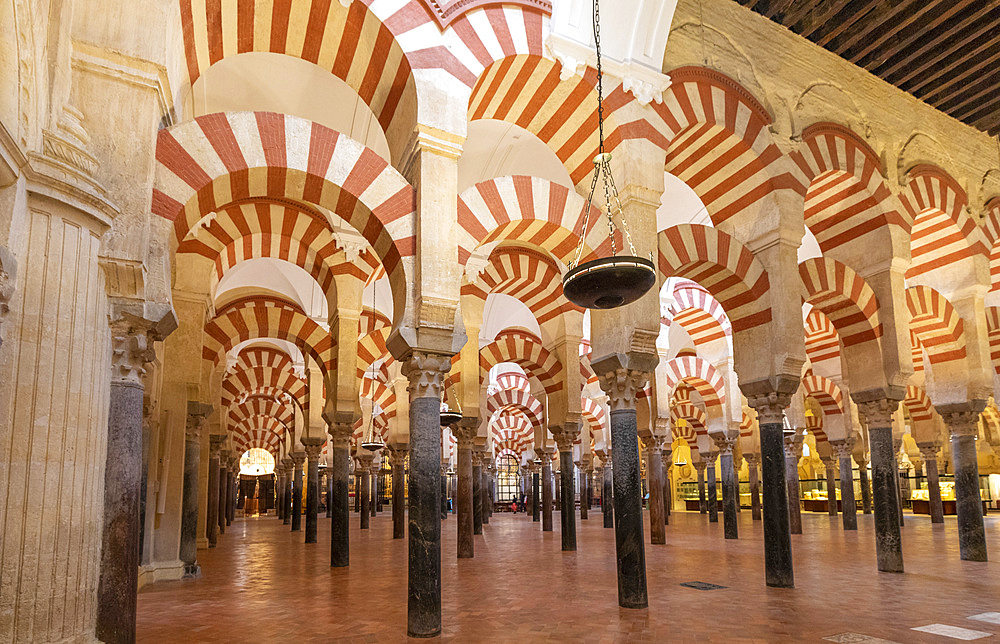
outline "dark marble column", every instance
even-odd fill
[[[286,455],[283,461],[285,472],[284,482],[283,507],[283,524],[291,526],[293,513],[293,494],[294,464],[291,457]]]
[[[553,526],[552,514],[553,506],[553,480],[551,466],[551,460],[552,448],[542,449],[544,455],[542,459],[542,519],[543,531],[553,531]]]
[[[706,499],[709,522],[714,523],[718,522],[718,497],[716,468],[717,452],[713,452],[709,454],[702,454],[702,458],[707,462],[707,486],[707,499]]]
[[[378,464],[373,461],[369,469],[370,473],[370,477],[371,493],[369,506],[370,514],[372,518],[376,517],[380,499],[379,486],[380,468]]]
[[[878,570],[884,572],[903,572],[903,561],[899,520],[898,495],[896,489],[896,469],[892,438],[891,417],[898,404],[897,401],[877,400],[859,404],[859,412],[867,423],[871,456]]]
[[[893,468],[894,476],[893,481],[897,498],[897,506],[898,522],[901,528],[904,524],[904,515],[903,513],[904,501],[901,478],[901,472],[899,466],[899,456],[902,446],[902,437],[893,439],[893,450],[892,454],[893,460]]]
[[[482,472],[482,453],[478,450],[474,450],[473,457],[473,472],[472,476],[473,486],[473,534],[478,535],[482,534],[483,528],[483,504],[482,483],[483,479]]]
[[[143,463],[143,386],[144,364],[153,358],[152,343],[144,331],[137,330],[126,322],[111,324],[112,352],[104,496],[104,514],[99,582],[97,598],[96,635],[102,642],[135,642],[137,585],[141,531],[140,516]]]
[[[826,483],[828,498],[827,502],[828,516],[838,516],[837,496],[836,491],[836,464],[832,457],[825,459],[821,459],[824,465],[826,476]]]
[[[733,463],[734,489],[735,489],[735,506],[737,514],[742,512],[742,506],[740,498],[740,484],[739,473],[742,461],[742,457],[738,456],[734,454]]]
[[[773,393],[750,397],[748,404],[758,412],[762,476],[765,576],[768,587],[794,588],[794,575],[789,521],[790,517],[789,509],[788,488],[785,480],[786,468],[785,444],[783,432],[783,411],[790,403],[790,395]]]
[[[217,521],[218,519],[218,534],[225,534],[227,508],[228,506],[227,500],[229,483],[228,478],[228,461],[230,457],[230,451],[223,449],[220,453],[218,508]]]
[[[931,523],[944,523],[943,506],[940,489],[937,455],[942,444],[936,442],[920,442],[918,446],[924,459],[926,477],[928,482],[928,493],[931,519]]]
[[[554,487],[553,500],[553,506],[555,511],[561,511],[562,506],[561,475],[561,469],[553,472],[553,483]]]
[[[614,528],[614,510],[613,477],[613,461],[610,454],[605,458],[602,479],[602,505],[603,527],[607,529]]]
[[[201,450],[200,437],[206,418],[212,411],[211,405],[188,401],[185,440],[185,452],[181,525],[180,558],[184,563],[185,576],[196,576],[200,574],[200,568],[196,562],[199,495],[199,475]]]
[[[761,520],[760,483],[758,475],[758,470],[759,456],[755,454],[748,454],[744,456],[747,461],[748,467],[749,486],[751,498],[751,514],[753,520]]]
[[[650,524],[650,544],[666,544],[666,538],[663,493],[662,437],[654,435],[646,440],[648,446],[646,459],[649,495],[648,507]]]
[[[672,451],[668,443],[669,437],[665,443],[665,447],[661,451],[661,457],[663,472],[663,490],[664,522],[665,526],[669,524],[669,519],[672,507],[672,483],[670,477],[670,471],[673,465],[672,456]]]
[[[707,468],[707,464],[705,460],[700,460],[694,463],[697,473],[697,480],[699,500],[699,514],[707,514],[708,510],[707,493],[706,486],[705,473]]]
[[[213,434],[209,436],[210,442],[208,472],[208,482],[206,516],[206,536],[208,540],[208,547],[213,548],[217,546],[217,539],[219,532],[218,520],[219,500],[219,466],[221,445],[225,440],[226,436]]]
[[[369,454],[365,454],[358,457],[359,464],[354,476],[358,477],[358,470],[360,470],[360,501],[361,505],[360,516],[360,529],[365,530],[369,529],[371,514],[370,510],[371,502],[371,496],[372,456]]]
[[[226,518],[227,526],[230,525],[235,518],[235,501],[239,467],[237,459],[234,456],[230,461],[228,473],[227,500],[227,507]]]
[[[447,462],[443,462],[440,470],[441,474],[440,476],[441,494],[441,519],[446,521],[448,513],[448,479],[447,470],[448,466]]]
[[[835,456],[839,459],[841,502],[843,517],[843,530],[857,530],[857,512],[854,492],[852,451],[854,446],[854,439],[831,441]]]
[[[293,452],[291,457],[293,462],[293,478],[291,531],[302,531],[302,521],[303,481],[304,475],[303,468],[305,461],[305,451],[301,452]]]
[[[532,522],[540,522],[540,496],[541,492],[540,487],[540,474],[538,470],[539,464],[533,464],[531,472],[531,476],[532,480],[531,485],[531,506]]]
[[[800,499],[800,489],[798,469],[798,465],[801,453],[801,447],[804,436],[797,430],[795,434],[787,435],[784,440],[787,494],[787,503],[789,515],[790,534],[802,534],[802,529]]]
[[[482,478],[481,483],[481,500],[480,500],[482,524],[488,526],[491,513],[491,485],[492,473],[490,469],[490,459],[485,451],[482,458],[481,473]]]
[[[323,442],[323,438],[314,438],[312,439],[303,439],[308,465],[306,500],[306,514],[305,543],[316,543],[318,539],[318,518],[319,499],[321,487],[319,480],[319,463]],[[311,441],[305,444],[306,440]]]
[[[356,459],[354,460],[355,466],[353,475],[354,491],[354,512],[360,513],[361,509],[361,489],[362,481],[361,472],[358,468]]]
[[[738,495],[738,486],[733,461],[733,451],[738,435],[731,438],[726,437],[715,439],[720,451],[720,468],[722,472],[724,533],[725,539],[738,539],[738,519],[737,515]]]
[[[581,461],[580,466],[579,484],[580,490],[580,516],[581,520],[588,520],[588,509],[589,474],[587,470],[589,463],[586,461]]]
[[[334,497],[333,486],[333,478],[331,469],[327,468],[325,479],[326,489],[326,518],[333,518],[333,501]]]
[[[393,539],[403,539],[405,535],[405,459],[406,453],[402,448],[396,448],[390,454],[390,461],[392,469],[392,505]]]
[[[561,511],[560,515],[561,523],[561,551],[575,551],[577,547],[576,538],[576,525],[574,471],[574,466],[572,454],[572,440],[565,440],[566,431],[556,438],[560,441],[559,449],[560,471]]]
[[[331,567],[347,567],[350,563],[349,540],[349,527],[350,505],[349,491],[350,465],[350,440],[353,430],[353,421],[350,414],[343,414],[342,418],[327,419],[328,425],[327,429],[331,443],[331,460],[329,473],[332,491],[328,503],[331,507]]]
[[[440,472],[442,432],[440,422],[440,402],[444,379],[451,366],[450,356],[415,352],[403,365],[403,373],[409,380],[410,406],[409,414],[410,428],[408,540],[408,635],[412,637],[433,637],[441,633],[441,535],[439,470]]]
[[[615,532],[619,606],[626,608],[646,608],[648,604],[644,550],[642,507],[642,494],[635,403],[637,393],[645,387],[648,373],[627,369],[618,369],[600,376],[601,387],[609,397],[612,452],[614,456]]]
[[[474,493],[473,443],[479,419],[469,418],[462,421],[454,430],[458,443],[457,461],[458,469],[457,473],[458,479],[457,519],[458,523],[457,544],[458,558],[474,558],[474,514],[475,510]]]
[[[950,405],[937,407],[947,426],[951,437],[952,461],[954,470],[955,490],[960,553],[962,560],[984,562],[988,560],[979,479],[976,445],[979,415],[985,405],[981,400],[980,404]],[[955,408],[966,407],[961,412]]]
[[[873,514],[871,487],[868,471],[868,467],[869,461],[865,460],[858,463],[859,467],[859,484],[861,489],[862,503],[862,510],[863,514]]]

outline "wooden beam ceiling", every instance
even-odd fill
[[[735,0],[743,5],[863,68],[946,113],[994,136],[1000,135],[1000,0],[826,0],[822,2],[803,0]]]

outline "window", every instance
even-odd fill
[[[508,453],[500,456],[497,460],[497,501],[501,503],[510,503],[516,500],[519,501],[520,487],[520,478],[518,462],[515,456]]]

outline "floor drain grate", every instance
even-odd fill
[[[718,585],[705,582],[697,581],[693,581],[691,582],[686,582],[679,584],[682,586],[704,591],[720,589],[727,588],[724,586]]]

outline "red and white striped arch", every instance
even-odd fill
[[[514,371],[510,371],[498,375],[496,379],[496,384],[499,390],[515,389],[530,392],[530,384],[528,379],[524,374]]]
[[[553,261],[541,253],[524,248],[505,247],[496,249],[490,256],[489,262],[474,284],[463,284],[461,291],[462,296],[472,296],[484,301],[491,292],[508,295],[522,302],[533,313],[539,326],[558,317],[564,310],[579,309],[567,301],[562,295],[561,274]]]
[[[744,408],[741,415],[740,432],[740,438],[752,438],[754,427],[754,419],[750,413]]]
[[[294,413],[291,406],[286,404],[277,402],[274,398],[269,398],[261,396],[251,396],[244,403],[230,407],[227,419],[228,425],[237,426],[241,421],[258,417],[275,419],[290,430],[294,430]]]
[[[838,332],[828,316],[814,308],[806,317],[804,326],[805,336],[805,344],[807,356],[814,366],[828,360],[836,360],[837,364],[835,369],[839,371],[841,354]]]
[[[556,61],[537,55],[523,55],[500,59],[486,68],[474,87],[470,98],[468,120],[493,119],[512,123],[535,135],[552,150],[563,164],[573,183],[580,187],[593,172],[593,159],[599,147],[596,90],[596,73],[562,79],[563,67]],[[608,134],[616,128],[613,113],[605,113],[605,127]]]
[[[373,401],[376,406],[376,415],[383,416],[386,421],[396,415],[396,403],[397,399],[393,388],[389,387],[381,381],[368,378],[364,378],[361,383],[360,391],[360,395]]]
[[[991,361],[997,374],[1000,374],[1000,307],[985,307],[988,339],[990,350]]]
[[[173,222],[177,243],[181,243],[204,216],[245,200],[286,200],[316,204],[341,216],[368,241],[387,272],[393,292],[395,317],[402,319],[407,287],[401,258],[414,255],[415,191],[396,170],[374,152],[361,144],[324,126],[293,116],[273,113],[214,113],[159,131],[157,142],[157,163],[151,211]]]
[[[365,307],[362,311],[359,320],[359,335],[363,336],[369,334],[382,328],[390,326],[390,322],[387,316],[378,311],[374,311],[370,308]]]
[[[914,331],[912,325],[909,331],[911,356],[913,362],[915,375],[921,373],[925,370],[923,355],[922,345],[917,335]]]
[[[376,361],[384,360],[381,371],[384,380],[388,379],[387,363],[390,358],[386,343],[391,327],[384,326],[375,331],[359,338],[358,342],[356,370],[358,379],[364,378],[364,374]]]
[[[321,67],[350,86],[369,107],[387,134],[398,116],[401,122],[394,128],[398,131],[412,131],[416,113],[416,88],[409,62],[390,29],[371,12],[364,2],[352,2],[348,8],[341,2],[322,0],[273,1],[269,0],[242,0],[228,3],[209,0],[180,0],[181,23],[189,83],[193,84],[212,65],[228,57],[250,52],[271,52],[299,58]]]
[[[815,399],[819,404],[825,415],[842,415],[844,411],[844,404],[843,395],[839,387],[832,380],[809,372],[802,380],[803,390],[806,395]]]
[[[510,449],[519,455],[526,449],[532,445],[534,438],[534,430],[528,418],[518,410],[509,409],[501,413],[497,418],[492,420],[490,424],[490,430],[495,442],[506,449]]]
[[[744,88],[728,77],[716,71],[697,67],[684,67],[670,71],[671,87],[663,93],[663,103],[651,105],[662,123],[653,123],[654,128],[669,134],[665,170],[679,178],[697,193],[716,227],[740,213],[750,213],[753,206],[778,190],[791,189],[804,192],[801,181],[782,167],[782,153],[772,141],[768,127],[772,119],[763,106]]]
[[[711,293],[727,313],[734,333],[769,323],[772,319],[768,277],[763,267],[753,254],[728,234],[716,228],[692,224],[682,224],[659,232],[659,268],[664,277],[683,277],[697,283]]]
[[[907,305],[912,317],[910,327],[925,350],[932,365],[936,365],[964,359],[966,355],[963,321],[948,300],[935,290],[925,286],[914,286],[906,289]]]
[[[544,251],[565,265],[574,259],[579,240],[576,232],[580,227],[586,202],[582,197],[564,186],[537,177],[509,176],[488,180],[467,188],[459,197],[458,209],[459,239],[458,260],[464,266],[471,255],[479,246],[496,241],[517,241]],[[610,241],[600,226],[592,226],[585,240],[583,260],[594,257],[594,252],[609,248]],[[595,207],[592,211],[591,221],[600,216]]]
[[[977,255],[989,258],[989,250],[980,230],[967,212],[968,197],[955,179],[936,166],[920,165],[910,170],[907,175],[908,183],[900,199],[912,222],[911,237],[911,264],[905,275],[910,279],[942,267],[946,267]]]
[[[985,241],[989,246],[991,291],[1000,290],[1000,197],[996,197],[986,203],[986,216],[982,225]]]
[[[241,454],[254,448],[264,449],[270,453],[277,459],[280,452],[281,438],[273,432],[257,430],[249,430],[246,434],[234,435],[233,440],[234,445]]]
[[[806,302],[826,315],[834,325],[845,348],[865,343],[872,343],[872,350],[878,350],[877,340],[881,335],[881,325],[878,315],[878,303],[874,292],[868,284],[849,267],[829,257],[817,257],[802,262],[798,267],[804,290],[803,296]]]
[[[601,435],[606,426],[606,413],[604,407],[600,404],[592,399],[585,397],[581,397],[581,404],[582,416],[589,426],[591,437]]]
[[[558,359],[542,346],[541,340],[526,331],[516,330],[506,330],[499,333],[494,341],[480,349],[480,382],[486,379],[491,368],[497,364],[504,362],[511,362],[520,366],[530,376],[539,379],[547,395],[563,389],[562,364]]]
[[[816,443],[827,442],[828,438],[823,428],[823,420],[822,416],[816,415],[806,415],[806,429],[814,435]]]
[[[825,122],[812,125],[802,132],[802,146],[789,155],[804,178],[805,192],[805,222],[825,254],[847,243],[870,243],[863,240],[871,233],[889,224],[908,229],[911,221],[900,209],[883,176],[879,157],[862,138],[849,129],[838,124]],[[884,242],[872,240],[873,248],[884,246]]]
[[[707,436],[707,421],[705,413],[701,408],[690,402],[677,402],[671,405],[670,410],[674,437],[686,440],[692,450],[698,450],[697,439],[698,435]],[[683,423],[677,422],[681,420],[686,421]]]
[[[535,429],[541,429],[544,425],[544,411],[543,406],[529,391],[518,388],[512,388],[501,390],[487,397],[486,404],[487,417],[491,417],[499,411],[510,410],[518,410],[529,420]]]
[[[661,318],[661,323],[669,326],[673,321],[677,321],[689,335],[696,346],[732,336],[731,323],[722,306],[705,288],[689,280],[679,280],[673,291],[674,302]]]
[[[205,325],[204,342],[202,358],[217,364],[224,354],[241,342],[258,338],[272,338],[291,342],[314,358],[326,375],[336,369],[336,358],[330,333],[311,319],[297,306],[288,302],[268,297],[253,297],[235,301],[226,305]]]
[[[237,422],[230,425],[229,430],[235,436],[242,436],[247,438],[272,436],[280,442],[284,437],[287,429],[285,424],[280,420],[276,418],[268,416],[247,416],[242,418]]]
[[[675,358],[665,363],[665,378],[663,385],[673,399],[673,392],[682,381],[693,387],[701,396],[707,409],[716,409],[721,414],[721,407],[725,400],[725,384],[722,376],[711,363],[699,357],[686,356]]]
[[[306,384],[304,379],[297,376],[291,371],[285,368],[263,367],[254,368],[238,368],[234,371],[226,374],[223,380],[222,406],[227,407],[241,398],[245,394],[249,395],[260,394],[272,396],[280,392],[288,393],[301,408],[305,408],[307,404]]]
[[[903,405],[909,413],[911,418],[914,422],[929,421],[933,419],[933,404],[924,389],[913,385],[907,385],[906,390],[905,397],[903,401]]]

